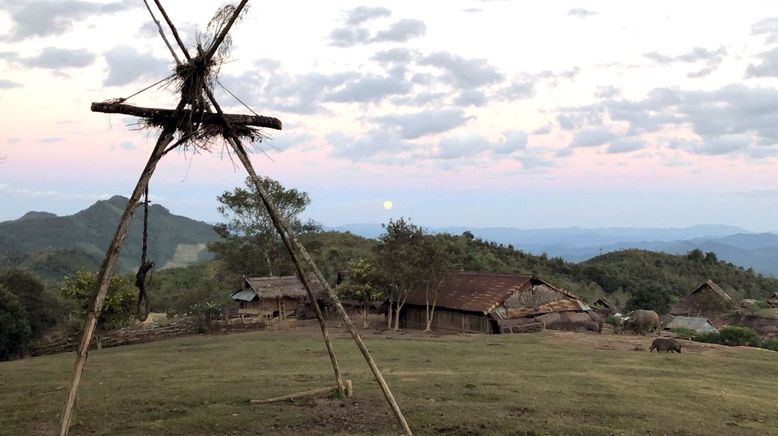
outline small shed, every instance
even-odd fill
[[[778,292],[775,292],[771,297],[766,300],[767,303],[772,307],[778,307]]]
[[[269,318],[278,317],[282,319],[296,314],[296,312],[310,303],[306,290],[297,276],[286,276],[274,277],[261,277],[245,278],[241,289],[232,294],[232,299],[239,303],[239,315],[262,316]],[[324,291],[317,282],[312,282],[317,300],[325,295]]]
[[[543,325],[547,328],[566,330],[584,329],[598,331],[600,326],[588,312],[592,310],[587,304],[571,293],[532,275],[477,272],[461,272],[450,276],[441,283],[431,328],[436,331],[484,333],[500,333],[531,330],[531,326]],[[409,294],[400,314],[400,327],[405,328],[424,329],[426,325],[426,294],[424,290],[413,290]]]
[[[728,311],[733,304],[732,298],[715,283],[711,279],[707,281],[695,289],[670,310],[670,314],[677,316],[688,316],[711,315],[720,314]]]
[[[719,330],[706,318],[700,317],[676,316],[672,321],[665,326],[665,329],[683,328],[695,331],[698,333],[713,333]]]

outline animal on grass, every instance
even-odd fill
[[[670,352],[668,353],[676,352],[681,353],[681,344],[674,339],[670,338],[657,338],[653,340],[653,341],[649,349],[652,353],[655,349],[659,352]]]
[[[657,313],[651,310],[634,310],[624,321],[624,327],[639,334],[646,334],[650,332],[654,332],[659,333],[661,330],[661,322]]]

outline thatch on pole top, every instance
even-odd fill
[[[261,128],[282,129],[282,123],[277,118],[257,115],[243,115],[217,114],[207,96],[218,82],[219,68],[227,58],[232,41],[227,30],[237,20],[241,19],[248,9],[244,7],[239,11],[234,5],[227,4],[219,9],[209,23],[205,31],[196,35],[196,54],[192,57],[185,51],[186,59],[183,63],[176,57],[176,65],[171,75],[159,82],[165,87],[172,88],[178,93],[185,104],[184,109],[175,111],[166,109],[146,108],[124,104],[127,99],[123,98],[92,103],[91,110],[97,112],[118,113],[140,117],[139,128],[174,128],[178,134],[176,145],[186,146],[191,145],[196,148],[209,151],[213,143],[222,138],[233,137],[244,143],[253,143],[262,142],[269,138]],[[175,34],[177,42],[184,47],[179,37]]]

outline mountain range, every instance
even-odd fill
[[[0,269],[7,267],[23,267],[34,271],[44,278],[57,279],[78,269],[98,270],[114,232],[128,201],[127,197],[115,196],[107,200],[98,201],[90,207],[68,216],[59,216],[46,212],[30,212],[16,220],[0,222]],[[162,205],[154,204],[149,207],[148,258],[154,260],[158,268],[185,266],[212,257],[205,244],[219,239],[211,225],[173,214]],[[143,212],[139,207],[132,220],[121,250],[117,268],[121,273],[137,270],[141,256],[142,246]]]
[[[601,254],[628,249],[642,249],[677,254],[683,254],[695,249],[716,253],[719,259],[747,268],[752,268],[761,273],[778,277],[778,233],[752,233],[738,227],[723,225],[697,225],[683,228],[610,228],[586,229],[577,227],[540,229],[522,229],[506,227],[483,228],[469,227],[436,227],[426,228],[428,232],[459,234],[468,231],[480,239],[508,245],[532,254],[545,254],[551,257],[560,257],[567,261],[581,262]],[[378,237],[383,231],[382,225],[361,223],[332,227],[328,230],[345,231],[368,238]]]
[[[698,225],[684,228],[610,228],[588,229],[576,227],[544,229],[523,229],[507,227],[449,227],[427,228],[428,232],[459,234],[469,230],[477,238],[506,245],[537,255],[544,253],[549,257],[560,257],[566,261],[581,262],[601,254],[635,248],[681,255],[694,249],[716,253],[719,259],[778,278],[778,235],[773,233],[752,233],[742,228],[723,225]],[[106,199],[72,215],[59,216],[46,212],[30,212],[15,220],[0,222],[0,269],[20,266],[34,271],[44,278],[57,279],[78,269],[97,270],[128,199],[120,195]],[[163,205],[155,204],[149,208],[149,258],[155,260],[158,268],[185,266],[213,257],[206,244],[219,239],[211,224],[172,214]],[[142,238],[142,214],[140,209],[134,217],[123,245],[117,269],[122,273],[136,270],[140,262]],[[383,233],[381,224],[350,224],[324,229],[349,233],[372,239]]]

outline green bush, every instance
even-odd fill
[[[768,339],[770,340],[766,340],[762,341],[761,348],[762,348],[774,351],[778,351],[778,340],[772,339]]]
[[[677,327],[679,328],[674,328],[670,329],[670,331],[677,334],[682,336],[693,337],[697,335],[696,331],[691,329],[682,327]]]
[[[611,325],[615,327],[621,327],[623,324],[623,318],[617,316],[611,315],[606,318],[604,322]]]
[[[26,312],[22,304],[16,296],[0,284],[0,360],[4,360],[8,358],[22,353],[33,336]]]
[[[746,327],[732,326],[728,326],[721,329],[719,332],[721,343],[725,345],[736,346],[741,346],[745,345],[749,346],[758,347],[761,345],[761,339],[753,329]]]
[[[711,332],[707,333],[700,333],[694,336],[694,341],[706,343],[721,344],[721,338],[719,332]]]

